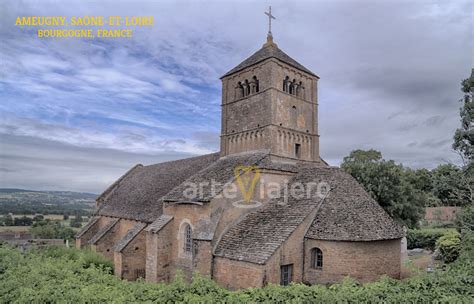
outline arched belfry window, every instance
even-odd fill
[[[259,81],[256,76],[254,76],[252,77],[251,86],[251,94],[256,93],[260,92],[259,91]]]
[[[185,224],[184,231],[184,252],[189,253],[193,252],[192,251],[192,229],[190,225],[189,224]]]
[[[254,75],[250,80],[246,79],[238,82],[235,88],[235,99],[238,99],[249,96],[249,95],[254,94],[260,92],[260,84],[258,78]]]
[[[318,248],[313,248],[311,251],[311,267],[319,269],[323,267],[323,252]]]
[[[284,92],[288,93],[289,91],[289,83],[290,81],[288,76],[287,75],[283,81],[283,88],[282,88]]]

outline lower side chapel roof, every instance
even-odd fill
[[[303,222],[314,210],[316,214],[311,221],[306,237],[324,240],[351,241],[371,241],[397,239],[403,237],[403,231],[364,190],[352,177],[338,168],[327,168],[311,165],[303,165],[290,182],[295,183],[326,182],[330,187],[329,193],[325,196],[321,197],[315,193],[308,199],[298,199],[288,198],[288,202],[284,204],[282,199],[274,199],[261,209],[251,213],[243,220],[227,231],[216,247],[215,255],[231,259],[250,262],[263,265]]]

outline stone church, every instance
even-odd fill
[[[290,57],[279,48],[269,32],[266,43],[255,53],[221,77],[222,85],[222,111],[220,152],[196,157],[144,166],[138,163],[98,196],[96,214],[76,236],[77,248],[89,247],[114,261],[116,276],[133,281],[141,276],[150,282],[169,282],[178,271],[190,278],[196,273],[210,277],[224,287],[231,288],[262,287],[269,283],[286,285],[293,281],[311,284],[325,284],[339,282],[347,275],[361,282],[373,281],[384,275],[400,279],[401,265],[401,243],[403,231],[353,178],[338,168],[330,166],[320,157],[318,123],[318,76]],[[289,186],[325,183],[327,190],[324,196],[310,191],[303,197],[296,197],[287,193],[278,196],[266,194],[270,186],[280,185],[283,192]],[[225,195],[231,189],[239,189],[243,179],[255,182],[252,189],[259,189],[252,199],[258,203],[245,205],[244,193],[238,193],[232,197]],[[199,185],[189,196],[190,185]]]

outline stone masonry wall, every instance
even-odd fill
[[[305,271],[304,282],[312,284],[318,283],[322,284],[340,282],[344,277],[349,276],[363,283],[377,280],[383,275],[387,275],[394,278],[400,279],[401,261],[400,255],[401,247],[400,239],[393,240],[366,242],[347,242],[327,241],[307,239],[305,242]],[[323,265],[322,269],[315,269],[311,268],[311,249],[317,247],[323,251]]]
[[[145,278],[146,256],[146,233],[143,229],[120,253],[115,252],[115,255],[121,255],[122,257],[121,277],[128,280],[135,280],[140,277]]]
[[[110,218],[102,216],[101,216],[98,221],[87,230],[81,237],[76,239],[76,248],[83,248],[87,246],[88,246],[88,242],[98,231],[109,223],[110,219]]]
[[[221,286],[231,289],[236,289],[254,287],[262,287],[265,280],[265,272],[262,266],[255,264],[238,261],[218,257],[214,257],[214,265],[213,278]]]
[[[146,239],[147,252],[146,259],[146,280],[149,282],[169,282],[170,278],[172,255],[172,244],[175,236],[175,232],[171,223],[169,223],[156,233],[147,232]]]

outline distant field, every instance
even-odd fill
[[[54,220],[63,220],[63,215],[53,214],[49,215],[43,215],[45,219]],[[23,214],[21,215],[13,215],[13,218],[20,218],[24,216],[28,217],[33,218],[37,215],[33,214]]]

